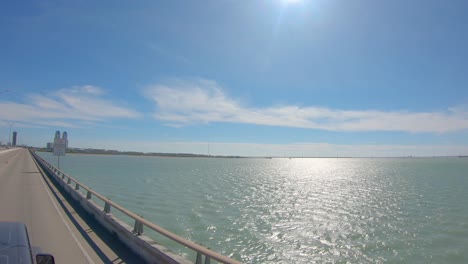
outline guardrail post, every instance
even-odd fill
[[[204,264],[210,264],[210,259],[212,259],[208,256],[205,256],[205,260]]]
[[[90,191],[87,191],[87,196],[86,197],[87,199],[91,199],[91,195],[92,195]]]
[[[200,252],[197,252],[196,260],[195,264],[202,264],[202,256]]]
[[[143,223],[139,222],[141,221],[135,220],[134,228],[133,233],[135,233],[137,235],[142,235],[143,233]]]
[[[71,179],[69,178],[68,177],[67,184],[71,184]]]
[[[65,174],[62,174],[62,179],[65,179]]]
[[[106,213],[110,213],[111,209],[110,204],[106,202],[105,201],[104,212]]]
[[[80,185],[78,184],[80,183],[76,183],[75,190],[79,190]]]

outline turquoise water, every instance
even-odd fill
[[[458,158],[314,159],[233,159],[171,158],[83,155],[68,155],[60,160],[62,170],[109,198],[165,228],[179,235],[246,263],[468,263],[468,159]],[[170,248],[191,258],[188,252],[169,243]],[[56,165],[57,160],[48,153],[39,154]]]

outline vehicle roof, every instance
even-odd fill
[[[0,222],[0,264],[6,264],[21,263],[28,264],[32,263],[31,251],[30,246],[29,239],[26,226],[20,222]]]

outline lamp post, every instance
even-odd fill
[[[7,93],[8,93],[11,91],[7,89],[4,89],[0,91],[0,94]],[[10,133],[9,138],[10,136],[9,140],[11,144],[11,126],[15,123],[11,123],[9,124],[10,126]]]
[[[11,130],[12,126],[16,123],[12,122],[9,122],[9,141],[8,145],[11,146]]]

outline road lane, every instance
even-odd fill
[[[29,153],[26,149],[18,149],[6,153],[2,153],[0,160],[4,161],[0,169],[0,221],[20,221],[25,223],[28,228],[31,241],[33,246],[39,246],[43,251],[48,252],[54,255],[58,263],[90,263],[81,250],[78,244],[72,237],[59,215],[48,195],[47,191],[44,187],[42,176],[32,159]]]
[[[41,172],[27,149],[14,149],[16,150],[0,151],[0,221],[21,221],[27,225],[32,245],[40,247],[43,251],[53,254],[57,263],[137,263],[141,262],[135,257],[118,246],[110,247],[94,232],[95,228],[90,227],[61,194]]]

